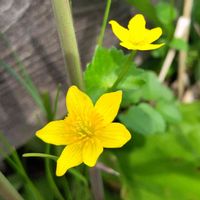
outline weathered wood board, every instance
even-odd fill
[[[49,91],[54,97],[57,84],[62,83],[62,93],[59,100],[60,102],[59,116],[62,116],[64,113],[63,109],[65,105],[64,100],[68,84],[66,78],[66,72],[59,43],[55,22],[53,16],[50,0],[0,0],[0,30],[9,41],[12,47],[7,47],[5,42],[1,37],[0,44],[0,59],[6,62],[16,69],[16,61],[11,53],[15,51],[31,76],[34,82],[41,91]],[[37,115],[40,115],[38,108],[22,86],[4,70],[0,67],[0,130],[4,133],[11,143],[17,146],[21,145],[27,141],[34,133],[38,126]],[[90,59],[91,59],[101,24],[105,6],[105,1],[99,0],[72,0],[73,8],[74,22],[77,35],[81,58],[83,68]],[[124,1],[113,1],[110,18],[118,19],[121,21],[125,20],[129,15],[129,11]],[[108,26],[104,43],[107,46],[116,45],[117,39],[112,34]]]

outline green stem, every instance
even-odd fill
[[[60,83],[57,87],[57,89],[56,96],[54,100],[53,113],[53,121],[55,119],[57,111],[58,105],[58,100],[61,88],[61,84]]]
[[[109,14],[112,1],[113,0],[107,0],[106,8],[105,11],[103,20],[103,24],[102,24],[100,33],[98,39],[98,45],[101,46],[102,46],[104,36],[107,23]]]
[[[22,155],[24,156],[22,157],[34,157],[47,158],[51,159],[55,161],[57,161],[58,157],[57,156],[49,155],[51,154],[39,153],[26,153]]]
[[[1,172],[0,170],[0,196],[4,198],[2,199],[9,200],[23,200],[23,198],[21,196],[11,184],[7,179]]]
[[[60,178],[60,183],[62,187],[64,193],[67,200],[73,200],[73,199],[70,187],[69,188],[69,184],[65,176],[64,176]]]
[[[6,154],[0,147],[0,154],[4,155],[3,156],[8,162],[13,169],[23,178],[26,183],[27,187],[33,194],[33,198],[36,200],[43,200],[43,198],[38,190],[34,185],[30,179],[29,178],[22,164],[16,151],[9,143],[2,133],[0,133],[0,141],[2,141],[5,146],[7,152],[12,152],[10,156],[6,155]]]
[[[14,153],[9,157],[5,158],[8,162],[11,167],[21,176],[26,183],[27,184],[27,188],[33,193],[33,198],[36,200],[43,200],[42,196],[41,195],[37,189],[33,184],[32,181],[31,181],[26,173],[26,172],[21,163],[19,165],[18,161],[19,159],[18,155],[14,155],[16,153]],[[7,156],[4,153],[3,154],[3,155]],[[16,156],[17,156],[17,160],[16,161]],[[9,158],[12,157],[13,157],[13,159]],[[2,153],[2,151],[0,152]]]
[[[53,194],[55,195],[56,199],[60,200],[64,200],[64,198],[57,187],[57,186],[52,175],[51,167],[50,164],[49,159],[46,158],[45,161],[45,167],[47,179],[52,190],[53,190]],[[48,143],[46,146],[46,154],[49,154],[50,152],[50,146]],[[53,157],[52,155],[51,157]]]
[[[83,82],[81,65],[79,53],[73,23],[72,12],[71,14],[70,4],[69,0],[52,0],[52,5],[56,21],[58,31],[61,45],[65,60],[66,66],[68,70],[70,79],[71,79],[71,83],[77,85],[79,88],[84,89],[84,85]]]
[[[109,87],[109,91],[112,91],[116,89],[119,84],[127,74],[129,70],[131,65],[130,64],[132,61],[136,53],[135,51],[132,51],[128,58],[124,64],[121,68],[121,70],[117,79],[114,83],[110,89]]]

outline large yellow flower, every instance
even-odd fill
[[[118,38],[121,42],[120,45],[130,50],[150,50],[159,48],[165,44],[161,43],[163,44],[150,44],[153,42],[158,39],[161,35],[163,30],[159,27],[151,29],[147,29],[145,28],[146,22],[142,14],[137,14],[130,20],[128,25],[128,29],[125,28],[118,24],[116,21],[112,20],[109,23],[111,24],[113,32]]]
[[[71,86],[68,91],[66,98],[66,103],[68,111],[68,116],[63,120],[52,121],[45,126],[40,130],[36,132],[36,135],[45,142],[56,145],[67,145],[64,149],[57,162],[56,176],[62,176],[68,169],[83,163],[91,167],[95,165],[97,160],[99,156],[103,151],[103,147],[108,148],[117,148],[123,146],[131,137],[129,131],[120,123],[112,123],[118,112],[122,97],[122,92],[120,91],[109,93],[102,95],[94,105],[89,97],[75,86]]]

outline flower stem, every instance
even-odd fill
[[[4,198],[2,199],[9,200],[23,200],[23,199],[20,195],[10,183],[6,178],[1,172],[0,170],[0,196]]]
[[[52,0],[52,5],[55,17],[61,45],[65,60],[66,67],[68,71],[70,80],[71,80],[71,83],[76,85],[80,88],[82,89],[84,88],[82,74],[81,64],[80,59],[77,42],[76,39],[75,32],[73,24],[73,20],[69,0]]]
[[[0,131],[0,142],[1,140],[3,145],[4,143],[5,147],[5,151],[3,150],[2,150],[0,146],[0,155],[1,155],[7,160],[9,164],[21,177],[25,182],[25,187],[32,192],[33,196],[32,194],[33,199],[38,200],[44,200],[37,188],[35,186],[30,179],[27,174],[22,164],[17,152],[9,143],[3,134]],[[4,151],[11,152],[12,152],[10,156],[8,156]]]
[[[46,158],[45,161],[45,168],[47,179],[52,190],[53,190],[54,196],[55,194],[56,199],[60,200],[64,200],[64,198],[57,187],[56,183],[55,182],[52,174],[51,169],[50,163],[48,158]],[[50,146],[48,143],[46,146],[46,152],[44,153],[49,154],[50,152]]]
[[[118,77],[114,83],[111,88],[107,89],[110,91],[112,91],[116,89],[118,85],[122,80],[126,74],[127,74],[129,70],[131,65],[130,64],[132,61],[136,53],[136,51],[132,51],[128,58],[124,64],[121,68],[121,70]]]
[[[22,157],[36,157],[47,158],[55,161],[59,158],[57,156],[49,155],[51,154],[41,153],[26,153],[22,155],[24,156]]]
[[[109,14],[112,1],[113,0],[107,0],[106,7],[103,20],[103,24],[102,24],[100,33],[98,39],[98,45],[101,46],[102,46],[104,36],[107,23]]]

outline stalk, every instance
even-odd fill
[[[56,199],[60,200],[64,200],[64,198],[60,192],[54,180],[54,177],[53,177],[51,168],[49,159],[47,157],[45,160],[45,166],[46,176],[50,186],[52,190],[54,195],[55,195]],[[50,152],[50,146],[48,143],[46,146],[46,154],[49,154]]]
[[[103,20],[103,25],[102,23],[101,29],[98,40],[98,45],[101,46],[102,46],[103,42],[103,40],[104,36],[107,23],[109,14],[112,1],[113,0],[107,0],[106,7]]]
[[[61,46],[64,57],[67,70],[69,74],[69,77],[71,81],[71,84],[77,85],[80,89],[84,89],[84,85],[83,82],[81,64],[80,59],[77,42],[76,39],[75,32],[73,24],[73,20],[69,0],[52,0],[52,5],[56,21],[57,27],[58,32]]]
[[[136,51],[132,51],[127,60],[124,64],[124,65],[121,66],[121,70],[118,76],[118,77],[114,83],[111,88],[108,89],[108,91],[112,91],[116,89],[119,84],[127,74],[129,70],[131,65],[130,64],[132,61],[136,53]]]
[[[0,196],[4,198],[2,199],[9,200],[24,200],[21,196],[11,184],[3,174],[0,170]]]

